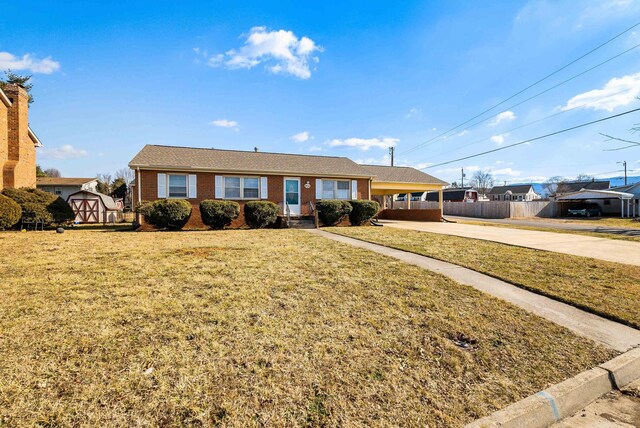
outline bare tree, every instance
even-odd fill
[[[62,177],[62,175],[60,171],[58,169],[54,168],[48,168],[43,171],[46,176],[49,177],[53,177],[57,178]]]
[[[547,196],[554,196],[557,191],[558,185],[566,181],[565,177],[559,176],[555,176],[548,178],[543,184],[543,188]]]
[[[478,170],[472,176],[470,184],[482,195],[486,195],[489,191],[494,185],[494,178],[490,171],[486,171]]]
[[[117,181],[117,179],[122,179],[128,187],[129,186],[130,186],[134,179],[134,172],[132,169],[128,168],[121,168],[116,171],[114,177]]]
[[[110,173],[97,173],[96,177],[98,181],[97,190],[99,193],[108,194],[111,192],[112,177]]]
[[[595,178],[591,175],[586,174],[584,173],[580,173],[582,174],[578,174],[575,181],[580,182],[587,182],[595,180],[593,179]]]

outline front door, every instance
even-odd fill
[[[285,204],[284,209],[285,215],[287,212],[287,206],[289,211],[292,216],[299,216],[301,211],[300,190],[300,178],[284,178],[284,184]]]

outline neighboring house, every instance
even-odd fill
[[[198,227],[202,225],[199,213],[199,202],[206,199],[236,200],[242,207],[247,200],[268,200],[280,205],[282,215],[288,212],[293,216],[312,215],[317,202],[324,199],[371,199],[374,195],[382,196],[421,190],[441,190],[446,183],[413,168],[360,165],[345,157],[336,157],[181,147],[171,146],[147,145],[129,162],[129,167],[135,170],[136,180],[132,193],[134,206],[139,201],[150,201],[166,198],[188,199],[195,208],[187,226]],[[243,209],[238,222],[243,222]]]
[[[478,202],[478,192],[474,189],[470,187],[465,188],[451,188],[443,190],[443,200],[446,202]],[[428,192],[425,199],[427,201],[437,202],[439,196],[437,192]]]
[[[3,188],[36,187],[36,147],[43,146],[28,125],[28,113],[29,105],[27,92],[23,87],[12,84],[7,84],[0,91],[0,167],[1,171],[0,182],[0,192]]]
[[[38,189],[60,196],[62,199],[67,200],[69,196],[82,190],[96,192],[98,181],[96,178],[78,178],[56,177],[37,177],[36,181],[36,185]]]
[[[80,223],[114,223],[121,220],[122,216],[122,200],[115,201],[112,197],[94,191],[84,190],[80,190],[68,196],[67,201],[71,206],[76,215],[75,222]]]
[[[531,184],[524,184],[521,185],[494,186],[487,195],[490,201],[530,201],[540,199],[540,195],[536,192]]]
[[[555,197],[560,197],[567,194],[578,192],[583,189],[590,190],[607,190],[610,186],[609,180],[599,181],[591,180],[593,181],[571,182],[562,182],[557,184],[557,188],[552,196]]]
[[[607,189],[612,191],[628,193],[633,195],[630,204],[629,211],[632,216],[640,216],[640,182],[637,183],[626,185],[614,187]],[[606,201],[603,204],[603,213],[617,214],[613,207],[607,206],[611,203],[605,205]]]

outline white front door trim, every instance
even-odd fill
[[[301,212],[301,191],[300,187],[301,181],[300,177],[284,177],[283,184],[284,203],[283,210],[286,215],[287,205],[288,204],[290,212],[292,216],[299,216]],[[296,192],[287,192],[287,181],[292,182],[296,182],[297,195],[295,195]],[[297,204],[292,202],[297,201]]]

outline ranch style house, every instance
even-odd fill
[[[280,205],[282,214],[289,212],[292,217],[301,217],[313,215],[316,203],[324,199],[373,199],[378,200],[390,219],[398,215],[391,210],[385,210],[390,195],[430,191],[441,191],[447,183],[421,171],[408,167],[361,165],[345,157],[306,155],[183,147],[156,145],[146,145],[128,164],[135,172],[135,183],[132,190],[134,207],[139,201],[152,201],[165,198],[185,199],[192,203],[193,211],[186,228],[196,228],[203,227],[198,204],[203,200],[212,199],[235,200],[241,205],[241,214],[236,223],[243,223],[243,205],[247,200],[268,200]],[[440,210],[418,210],[424,212],[414,214],[422,219],[440,220],[442,214]],[[403,218],[408,214],[400,213]]]

